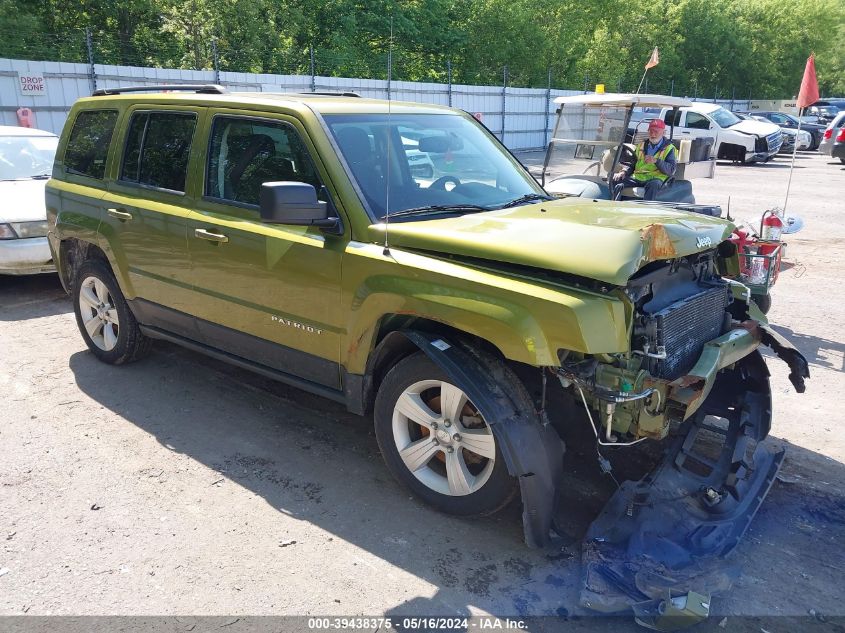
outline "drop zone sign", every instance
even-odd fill
[[[43,74],[39,73],[28,73],[24,74],[18,73],[19,82],[18,83],[21,95],[28,96],[46,95],[46,86]]]

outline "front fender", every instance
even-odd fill
[[[363,375],[370,354],[378,340],[384,318],[396,315],[439,323],[486,340],[502,352],[506,358],[534,366],[553,366],[558,364],[558,350],[564,349],[589,353],[607,353],[627,351],[629,346],[625,305],[620,298],[586,290],[566,288],[520,279],[441,260],[405,252],[382,255],[382,248],[372,245],[366,260],[354,256],[344,259],[344,300],[350,315],[342,356],[347,372]]]

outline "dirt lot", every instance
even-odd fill
[[[78,334],[70,303],[53,275],[30,278],[0,278],[0,386],[3,396],[0,430],[0,614],[338,614],[419,614],[576,615],[580,568],[576,546],[552,556],[523,546],[518,507],[495,518],[469,522],[443,516],[414,501],[391,478],[380,460],[369,420],[350,415],[340,406],[164,343],[146,361],[118,369],[95,361]],[[713,599],[715,615],[845,615],[845,464],[840,396],[844,386],[845,312],[840,285],[845,277],[845,167],[813,153],[798,157],[789,208],[807,221],[803,232],[789,239],[789,264],[775,289],[771,318],[810,360],[812,376],[805,395],[793,392],[783,363],[770,359],[774,400],[773,440],[788,446],[787,463],[733,561],[744,570],[732,592]],[[783,203],[789,160],[781,158],[764,166],[719,165],[715,181],[695,181],[698,200],[730,205],[735,218],[756,217],[767,207]],[[566,510],[574,531],[583,530],[614,487],[575,439],[570,453],[585,491]]]

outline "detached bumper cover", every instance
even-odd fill
[[[658,468],[638,482],[624,482],[589,529],[582,545],[583,584],[581,602],[585,607],[604,612],[624,611],[639,603],[691,591],[707,594],[728,590],[739,573],[723,560],[736,547],[766,496],[784,459],[785,450],[772,448],[765,440],[771,426],[771,397],[768,368],[758,350],[742,357],[749,345],[766,344],[791,367],[790,379],[800,393],[809,374],[806,359],[770,326],[751,321],[742,325],[746,333],[736,330],[710,344],[693,371],[702,374],[693,404],[696,411],[675,437]],[[721,372],[716,368],[734,366]]]

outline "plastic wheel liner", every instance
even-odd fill
[[[582,544],[583,583],[581,605],[602,612],[624,611],[639,603],[694,592],[705,595],[729,589],[738,572],[725,558],[736,547],[767,494],[783,461],[785,450],[774,451],[765,440],[771,424],[771,396],[768,370],[758,350],[718,374],[714,387],[698,411],[682,425],[657,467],[640,481],[624,481],[589,529]]]

